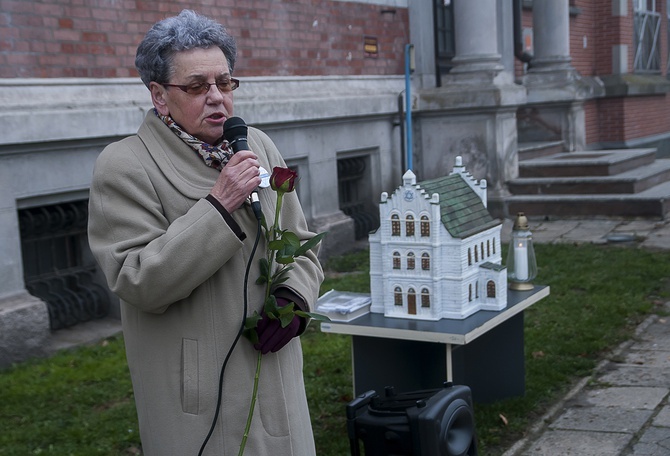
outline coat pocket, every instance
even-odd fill
[[[197,340],[183,338],[182,341],[182,368],[181,391],[181,399],[183,412],[196,415],[198,414],[198,399],[199,395],[198,382],[199,378],[198,359],[198,344]]]

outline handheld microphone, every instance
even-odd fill
[[[239,117],[231,117],[224,122],[223,129],[223,137],[229,144],[234,153],[235,153],[241,150],[249,150],[247,139],[248,128],[244,120]]]
[[[224,122],[223,129],[223,137],[229,144],[233,152],[236,153],[241,150],[248,150],[249,148],[247,138],[248,127],[243,119],[239,117],[231,117]],[[257,191],[255,190],[250,194],[251,205],[255,215],[258,220],[261,220],[262,214],[259,197]]]

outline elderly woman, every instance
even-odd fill
[[[241,83],[232,77],[236,55],[235,41],[220,24],[188,10],[154,25],[138,47],[135,66],[151,94],[154,109],[148,113],[137,134],[106,147],[97,160],[90,192],[89,243],[112,291],[121,299],[121,312],[127,357],[134,390],[144,454],[148,456],[191,455],[226,455],[238,453],[251,400],[258,349],[264,354],[258,396],[245,453],[252,455],[311,455],[315,451],[302,374],[302,351],[298,336],[307,323],[299,316],[285,329],[263,315],[264,285],[255,285],[255,276],[248,281],[248,313],[244,315],[245,290],[243,286],[246,264],[253,261],[252,271],[258,271],[257,258],[251,258],[258,220],[247,201],[250,193],[260,185],[259,169],[286,165],[272,141],[263,132],[249,127],[247,149],[233,154],[222,137],[225,120],[233,116],[233,92]],[[314,251],[297,259],[287,281],[273,291],[280,306],[290,302],[307,311],[315,302],[323,275]],[[285,195],[280,224],[306,241],[315,235],[309,231],[295,193]],[[244,319],[257,310],[264,318],[259,327],[260,342],[254,345],[242,338],[231,353],[219,391],[219,373]],[[265,219],[273,220],[276,195],[270,188],[258,191]],[[219,393],[222,399],[219,416],[214,419]],[[266,249],[262,238],[257,257]]]

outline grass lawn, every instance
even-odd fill
[[[526,396],[483,406],[474,406],[480,455],[498,456],[510,445],[580,378],[589,374],[608,351],[631,336],[635,326],[651,313],[657,312],[670,293],[670,252],[654,252],[619,246],[563,245],[536,245],[539,273],[536,283],[550,285],[551,295],[528,309],[525,315],[526,368]],[[137,455],[141,453],[131,386],[121,336],[94,345],[60,353],[50,358],[29,361],[0,372],[0,456],[50,455]],[[319,456],[349,455],[349,444],[346,431],[344,407],[352,398],[350,336],[320,333],[317,324],[312,324],[303,337],[306,386]],[[365,292],[369,291],[368,258],[366,251],[332,259],[328,265],[328,274],[322,288]]]

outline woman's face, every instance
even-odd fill
[[[162,85],[151,81],[150,87],[154,104],[158,112],[163,115],[168,115],[185,131],[195,137],[209,144],[217,144],[223,133],[223,125],[226,119],[233,116],[233,96],[232,91],[223,94],[214,84],[205,93],[197,95],[187,93],[177,87]],[[170,84],[185,85],[200,83],[213,83],[231,78],[227,61],[222,51],[217,46],[208,48],[199,48],[178,52],[173,59],[173,74],[169,82]]]

